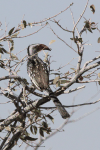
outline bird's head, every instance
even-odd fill
[[[43,44],[31,44],[33,45],[29,45],[27,49],[28,56],[32,56],[37,55],[39,51],[43,50],[47,50],[51,51],[51,49],[47,46]]]

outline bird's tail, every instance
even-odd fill
[[[51,89],[50,89],[46,90],[46,91],[54,103],[58,110],[63,119],[65,119],[71,116],[69,114],[64,107],[59,100],[54,94]]]

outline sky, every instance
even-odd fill
[[[71,1],[69,0],[58,0],[60,1],[54,0],[53,1],[47,0],[19,0],[21,1],[13,0],[1,0],[0,3],[1,8],[0,9],[0,22],[2,23],[0,36],[2,37],[2,34],[4,34],[6,26],[7,26],[7,30],[6,35],[12,27],[16,27],[20,24],[23,19],[30,23],[40,21],[46,18],[48,18],[57,14],[69,6],[73,2],[73,6],[71,6],[71,10],[69,9],[54,18],[65,28],[72,31],[73,29],[73,21],[71,13],[72,11],[74,18],[75,22],[77,22],[85,7],[87,0],[82,1],[78,0]],[[50,138],[44,142],[42,146],[46,147],[40,147],[39,150],[67,150],[65,149],[72,150],[90,150],[88,149],[95,150],[93,149],[100,150],[100,116],[99,118],[100,109],[83,118],[79,120],[77,119],[91,112],[97,108],[100,108],[100,103],[96,103],[98,104],[80,107],[78,111],[70,118],[70,122],[63,127],[64,131],[60,131],[55,135]],[[28,45],[36,43],[42,43],[48,45],[51,40],[55,40],[55,42],[49,46],[53,49],[49,53],[51,56],[51,69],[56,69],[60,66],[64,66],[61,71],[64,73],[73,70],[70,68],[76,68],[77,63],[78,59],[78,55],[72,49],[67,46],[60,40],[56,37],[50,29],[50,26],[54,30],[56,34],[64,40],[76,50],[77,50],[76,45],[69,39],[72,38],[72,34],[64,31],[57,26],[54,22],[48,21],[50,25],[47,26],[43,29],[37,33],[27,37],[23,38],[18,38],[14,40],[14,49],[13,53],[15,54],[28,47]],[[94,101],[98,100],[100,97],[100,88],[98,84],[94,83],[88,84],[81,84],[86,86],[84,89],[71,93],[59,96],[59,98],[64,105],[71,105],[74,100],[76,105],[82,103],[89,101],[89,100]],[[87,61],[90,60],[99,55],[100,46],[97,42],[97,40],[100,35],[99,31],[93,31],[93,33],[88,32],[86,33],[84,32],[82,36],[83,40],[87,45],[84,46],[84,51],[82,65]],[[90,0],[88,5],[86,11],[81,20],[78,24],[77,27],[80,32],[84,24],[85,19],[83,18],[90,19],[94,22],[98,23],[98,27],[100,30],[100,7],[99,9],[100,2],[98,1]],[[8,114],[12,112],[14,108],[12,104],[5,105],[0,105],[0,118],[6,118]],[[64,121],[60,116],[57,111],[53,113],[54,120],[54,124],[50,123],[53,130],[56,130]],[[24,36],[33,33],[41,27],[36,27],[28,27],[24,30],[20,31],[19,36]],[[30,83],[30,80],[27,74],[26,63],[21,67],[21,71],[17,74],[24,78],[26,78]],[[92,13],[89,6],[94,4],[96,9],[95,15]],[[18,56],[21,60],[27,53],[26,49],[22,52]],[[5,72],[0,69],[0,77],[4,76],[8,72]],[[81,85],[77,84],[71,86],[68,90],[73,89]],[[24,150],[24,146],[23,144],[21,149],[17,146],[13,148],[13,150],[22,149]],[[54,106],[52,102],[48,102],[45,106]],[[8,45],[3,42],[5,50],[8,50]],[[1,96],[1,103],[8,100]],[[1,86],[6,87],[6,80],[5,82],[1,82]],[[67,108],[69,114],[72,110],[72,108]],[[43,51],[40,55],[43,59]],[[54,76],[50,76],[51,80]],[[28,150],[32,150],[32,148],[28,148]]]

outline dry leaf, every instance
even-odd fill
[[[49,42],[49,46],[50,45],[56,41],[57,40],[52,40]]]
[[[92,12],[93,12],[94,15],[95,11],[95,6],[92,4],[90,7]]]

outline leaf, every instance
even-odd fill
[[[11,52],[11,57],[16,60],[18,60],[18,57],[12,53]]]
[[[98,43],[100,43],[100,36],[98,39]]]
[[[38,139],[39,138],[33,138],[29,136],[22,136],[20,137],[21,139],[27,141],[25,140],[34,141]]]
[[[0,119],[0,122],[2,122],[6,119]]]
[[[29,27],[30,25],[32,29],[32,23],[28,23]]]
[[[6,129],[4,130],[11,131],[11,127],[8,126],[4,128]]]
[[[74,68],[69,68],[71,69],[75,71],[77,70]]]
[[[5,48],[0,47],[0,53],[4,54],[5,53],[9,54],[9,52],[4,49]]]
[[[49,134],[51,133],[49,132],[52,132],[50,128],[48,129],[47,129],[46,133]]]
[[[54,124],[54,118],[50,115],[49,114],[45,117],[48,117]]]
[[[10,51],[14,50],[14,47],[12,47],[11,46]]]
[[[27,21],[23,20],[24,28],[26,28],[27,23],[25,22]]]
[[[15,27],[13,27],[8,33],[9,37],[13,32]]]
[[[17,89],[13,88],[12,89],[13,91],[17,91]]]
[[[52,40],[49,42],[49,46],[50,45],[56,41],[57,40]]]
[[[10,41],[11,45],[10,51],[14,50],[14,41],[11,39],[8,40]],[[11,35],[11,37],[12,37],[12,36]]]
[[[33,130],[33,126],[31,124],[30,128],[30,132],[31,130],[32,134],[34,134]]]
[[[90,22],[88,21],[83,22],[85,23],[85,26],[87,29],[91,27]]]
[[[93,33],[91,29],[89,27],[87,30],[92,33]]]
[[[64,74],[66,75],[70,73],[70,72],[69,71]]]
[[[38,139],[39,138],[33,138],[29,136],[26,136],[25,139],[30,141],[34,141]]]
[[[0,60],[2,56],[0,53]]]
[[[75,39],[71,38],[69,39],[73,40]]]
[[[28,84],[27,79],[23,78],[23,82],[28,85],[29,85],[29,82]]]
[[[92,28],[90,29],[95,30],[97,28]]]
[[[35,126],[33,126],[35,135],[37,134],[37,127]]]
[[[36,136],[37,132],[37,127],[32,125],[30,128],[30,131],[33,133],[31,134],[35,134]],[[34,128],[34,132],[33,130]]]
[[[1,59],[0,61],[0,67],[3,68],[5,67],[4,63]]]
[[[15,80],[14,80],[10,82],[10,86],[12,86],[15,82]]]
[[[80,39],[79,37],[78,41],[82,43],[83,42],[81,37]]]
[[[21,27],[23,31],[24,28],[24,24],[22,22]]]
[[[69,81],[65,80],[60,80],[60,84],[64,84]]]
[[[61,76],[57,76],[53,81],[53,84],[56,84],[60,77]]]
[[[44,135],[43,128],[41,126],[39,130],[40,135],[44,137]]]
[[[92,4],[90,7],[92,12],[93,12],[94,15],[95,11],[95,6]]]
[[[56,84],[56,87],[59,87],[60,86],[60,82],[59,80]]]
[[[100,73],[98,73],[98,77],[100,78]]]
[[[42,124],[45,129],[46,127],[47,129],[48,125],[47,123],[43,121]]]
[[[17,37],[17,35],[21,32],[18,32],[14,34],[10,37],[13,38]]]
[[[95,24],[95,22],[91,22],[91,26],[93,24]]]

